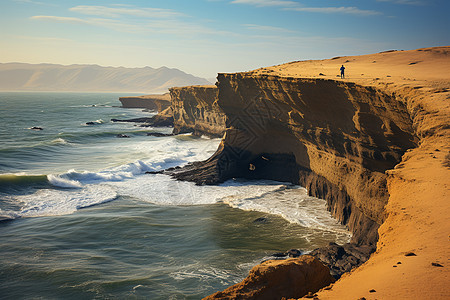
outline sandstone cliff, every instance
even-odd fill
[[[321,292],[318,296],[333,299],[356,299],[363,296],[369,298],[369,290],[376,288],[377,296],[393,299],[419,298],[420,292],[425,291],[434,298],[444,298],[449,271],[438,266],[447,263],[449,223],[449,199],[450,158],[450,74],[449,46],[408,51],[394,51],[359,57],[340,57],[329,60],[298,62],[236,74],[219,74],[218,79],[218,97],[216,103],[226,116],[226,133],[216,153],[207,161],[193,164],[174,174],[176,178],[195,181],[199,184],[214,184],[232,177],[263,178],[294,182],[305,186],[312,195],[326,199],[332,213],[353,232],[353,242],[359,244],[377,244],[377,251],[367,263],[336,283],[332,289]],[[341,64],[346,64],[350,79],[335,79]],[[419,259],[403,260],[407,252],[413,252]],[[400,277],[393,266],[407,270]]]
[[[171,106],[171,101],[169,92],[164,94],[147,95],[141,96],[136,96],[120,97],[119,100],[122,104],[122,107],[127,108],[143,108],[156,111],[161,112]]]
[[[218,89],[214,86],[193,86],[189,87],[170,88],[171,105],[174,121],[174,134],[186,133],[190,132],[198,136],[205,135],[213,137],[222,137],[225,130],[225,121],[226,117],[222,110],[217,104]]]
[[[305,255],[299,258],[293,258],[285,260],[275,260],[267,261],[256,266],[251,270],[248,277],[241,282],[228,288],[222,292],[218,292],[208,297],[203,300],[211,300],[215,299],[228,300],[242,299],[267,300],[286,298],[301,297],[309,293],[314,293],[324,286],[328,285],[334,281],[326,267],[318,260],[311,256]]]
[[[415,147],[417,142],[405,104],[394,96],[375,89],[338,81],[291,78],[240,73],[236,74],[219,74],[218,79],[219,94],[217,103],[227,116],[227,130],[220,149],[204,167],[213,169],[214,178],[205,178],[205,183],[221,182],[233,177],[260,178],[288,181],[307,187],[312,195],[326,199],[333,214],[354,232],[354,242],[375,243],[377,230],[385,218],[383,208],[388,198],[385,170],[393,168],[407,149]],[[177,178],[182,178],[183,174],[178,174]]]

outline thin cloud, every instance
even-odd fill
[[[288,7],[292,6],[293,7],[298,6],[298,3],[293,1],[283,0],[234,0],[230,2],[236,4],[244,4],[253,5],[261,7],[270,6],[275,6]]]
[[[410,5],[423,5],[427,4],[423,1],[417,0],[376,0],[379,2],[390,2],[395,4]]]
[[[73,40],[65,38],[47,37],[29,36],[24,36],[18,35],[20,36],[16,36],[16,38],[24,40],[29,40],[47,42],[62,42],[66,43],[69,42],[73,42]]]
[[[89,24],[89,21],[78,18],[72,17],[63,17],[53,16],[37,15],[39,16],[34,16],[30,17],[30,19],[35,20],[53,21],[56,22],[65,23],[84,24]]]
[[[379,15],[382,13],[381,12],[370,10],[363,10],[356,7],[304,7],[300,8],[294,8],[290,9],[286,8],[285,10],[291,10],[303,12],[325,13],[329,14],[333,13],[337,13],[350,14],[366,16],[373,15]]]
[[[107,17],[116,18],[124,15],[129,16],[141,17],[148,18],[172,18],[176,17],[183,16],[183,14],[169,9],[151,8],[141,8],[126,6],[109,7],[103,6],[96,6],[83,5],[70,8],[70,12],[71,11],[87,15],[91,15]]]
[[[168,34],[183,37],[198,35],[220,35],[230,37],[239,36],[239,34],[223,30],[218,30],[195,23],[185,21],[180,18],[144,18],[138,20],[135,18],[122,19],[118,17],[114,18],[90,18],[66,17],[43,15],[30,17],[33,20],[77,24],[94,26],[107,28],[115,31],[136,34]],[[128,15],[132,13],[131,11],[127,11]]]
[[[295,33],[295,31],[280,27],[269,26],[265,25],[249,24],[244,24],[244,26],[248,29],[258,31],[270,32],[274,32],[281,33],[279,32],[290,33]]]
[[[34,16],[30,18],[35,20],[88,25],[102,27],[114,30],[120,32],[124,32],[136,34],[162,32],[173,33],[185,31],[189,28],[196,32],[203,30],[181,20],[185,15],[181,13],[168,9],[141,7],[117,4],[110,6],[91,6],[87,5],[77,6],[68,9],[72,12],[80,14],[80,17],[53,16],[47,15]]]
[[[336,13],[347,14],[359,15],[363,16],[376,15],[380,15],[381,13],[377,11],[371,10],[366,10],[360,9],[356,7],[307,7],[302,5],[297,2],[285,0],[234,0],[230,3],[237,4],[242,4],[253,5],[259,7],[278,7],[284,10],[303,12],[321,13],[332,14]],[[381,0],[384,1],[413,1],[411,0]]]
[[[56,22],[63,23],[79,24],[104,27],[115,30],[121,32],[136,32],[140,30],[140,27],[135,25],[129,24],[122,22],[109,19],[91,18],[93,19],[84,19],[72,17],[47,16],[46,16],[43,15],[39,16],[33,16],[29,19],[35,20]]]
[[[14,2],[26,4],[44,5],[46,5],[45,3],[31,0],[14,0]]]

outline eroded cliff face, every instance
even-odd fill
[[[203,299],[204,300],[246,299],[250,300],[281,299],[296,299],[305,295],[308,293],[312,294],[316,292],[321,288],[328,285],[334,281],[333,277],[329,274],[329,270],[317,259],[311,256],[304,255],[299,258],[292,258],[285,260],[274,260],[264,262],[254,267],[243,281],[232,286],[221,292],[218,292]]]
[[[225,130],[225,123],[226,117],[222,110],[217,104],[218,90],[216,86],[190,86],[188,87],[176,87],[170,89],[171,101],[171,105],[173,113],[174,123],[174,134],[186,133],[190,132],[198,136],[205,135],[213,137],[222,137]]]
[[[156,111],[161,112],[171,106],[170,97],[170,93],[160,94],[154,95],[134,96],[124,97],[120,97],[119,100],[122,104],[122,107],[127,108],[143,108]]]
[[[406,106],[395,94],[387,94],[373,88],[332,80],[295,78],[239,73],[235,74],[218,74],[218,96],[214,104],[223,111],[227,130],[217,152],[207,161],[195,164],[174,175],[178,179],[193,180],[200,184],[212,184],[235,177],[271,179],[296,183],[306,187],[311,195],[327,200],[330,212],[353,232],[353,242],[375,244],[377,239],[377,230],[386,217],[383,209],[389,197],[386,185],[386,170],[393,168],[401,159],[406,150],[415,147],[417,142]],[[171,98],[183,99],[182,90],[173,90]],[[190,120],[179,112],[178,117]],[[192,117],[200,112],[191,112]]]

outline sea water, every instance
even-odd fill
[[[350,234],[329,215],[324,200],[309,197],[304,188],[287,183],[261,180],[251,181],[237,178],[216,186],[197,186],[193,183],[176,181],[167,175],[147,173],[206,159],[215,152],[220,140],[186,135],[158,137],[146,135],[150,132],[171,133],[171,128],[142,127],[133,123],[114,123],[109,120],[152,116],[155,112],[120,108],[119,94],[63,93],[0,93],[0,282],[0,299],[90,299],[199,299],[242,280],[252,267],[271,254],[294,248],[308,251],[332,241],[342,243],[349,241]],[[123,134],[130,138],[118,138]]]

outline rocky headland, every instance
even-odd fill
[[[357,57],[339,57],[327,60],[295,62],[245,73],[219,74],[217,79],[218,93],[217,104],[226,115],[226,132],[218,151],[208,160],[188,167],[174,174],[175,178],[194,181],[200,184],[213,184],[233,177],[262,178],[294,182],[306,187],[310,194],[328,200],[329,211],[353,232],[352,244],[336,250],[337,257],[344,255],[346,248],[376,245],[376,250],[367,262],[339,280],[332,287],[317,294],[320,299],[356,299],[360,298],[401,299],[445,298],[448,294],[448,264],[450,221],[449,215],[450,141],[450,46],[408,51],[393,51]],[[336,258],[327,258],[333,251],[332,247],[316,257],[332,263]],[[347,79],[338,78],[339,66],[346,65]]]
[[[354,234],[351,243],[340,246],[333,244],[310,253],[327,266],[338,281],[318,292],[314,297],[324,299],[441,299],[448,297],[449,268],[448,264],[450,221],[449,197],[450,153],[450,47],[437,47],[407,51],[389,51],[365,56],[343,57],[317,61],[300,61],[243,73],[218,74],[216,87],[184,87],[171,90],[174,125],[178,132],[195,132],[199,134],[224,135],[216,153],[210,159],[166,172],[180,180],[187,180],[202,184],[214,184],[236,177],[288,181],[306,187],[311,195],[327,200],[328,210]],[[256,269],[241,284],[214,295],[214,299],[252,299],[246,296],[252,280],[270,286],[273,277],[258,278],[259,274],[270,274]],[[276,290],[276,298],[300,298],[306,294],[291,292],[299,287],[294,282]],[[291,268],[282,267],[291,277],[302,273],[297,270],[299,264],[309,269],[305,263],[294,263]],[[274,299],[272,292],[258,295],[257,299]],[[342,64],[346,66],[346,78],[340,79],[339,69]],[[313,294],[329,283],[305,291]]]
[[[136,96],[120,97],[119,100],[124,108],[142,108],[155,111],[160,112],[166,109],[171,106],[171,98],[169,92],[164,94],[156,94],[150,95]]]

